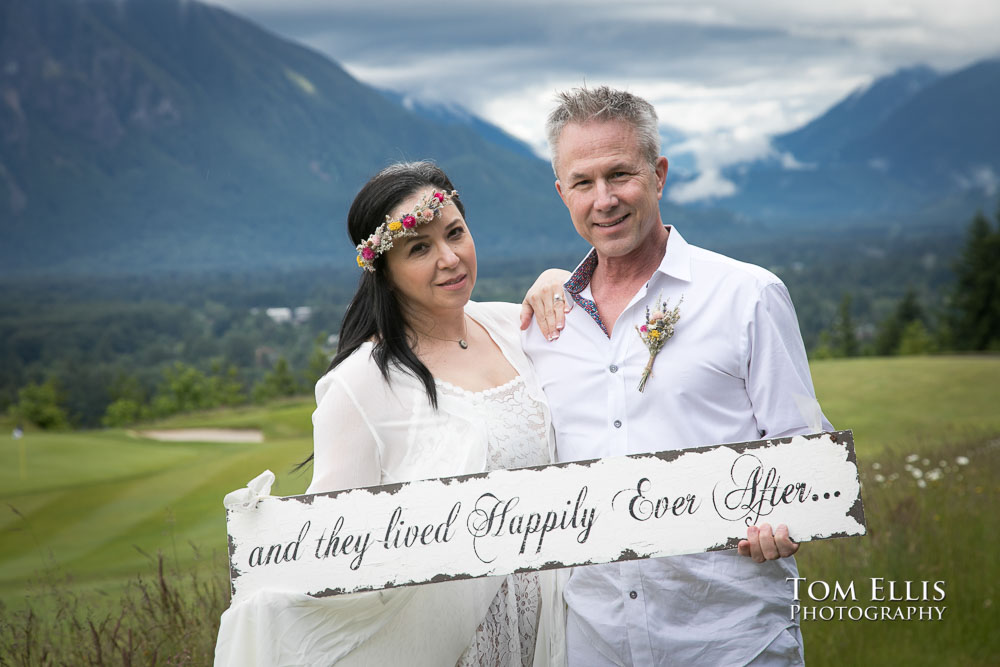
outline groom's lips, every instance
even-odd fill
[[[595,226],[602,229],[606,229],[614,227],[622,223],[627,218],[629,214],[626,214],[616,219],[606,222],[595,222],[594,225]]]

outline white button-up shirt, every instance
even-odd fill
[[[781,280],[766,270],[690,245],[672,228],[662,263],[622,312],[609,338],[593,303],[589,285],[597,259],[592,251],[566,284],[576,303],[557,342],[546,342],[534,326],[525,332],[522,343],[536,370],[551,408],[558,460],[566,461],[748,441],[810,432],[794,396],[815,397],[807,361],[791,299]],[[785,580],[798,574],[792,557],[760,564],[729,551],[575,568],[564,597],[596,651],[617,664],[638,666],[676,664],[745,664],[797,620],[791,615],[791,584]],[[636,389],[650,354],[636,331],[661,294],[671,309],[680,302],[680,316],[674,334],[659,351],[643,393]],[[833,430],[824,417],[823,430]]]

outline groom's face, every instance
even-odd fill
[[[667,172],[667,160],[661,156],[654,167],[643,157],[635,132],[631,125],[621,121],[599,122],[571,123],[563,128],[558,143],[556,188],[568,209],[577,232],[596,249],[599,257],[626,257],[637,252],[662,224],[659,212],[659,204]]]

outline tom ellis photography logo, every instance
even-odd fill
[[[789,609],[792,620],[801,612],[801,620],[900,621],[942,621],[947,606],[936,604],[944,602],[946,597],[946,581],[888,581],[881,577],[874,577],[860,585],[853,581],[844,584],[838,581],[808,580],[804,576],[785,579],[792,583],[793,603]]]

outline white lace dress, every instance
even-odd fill
[[[546,427],[542,405],[529,397],[523,379],[519,375],[504,385],[478,392],[470,392],[443,381],[437,381],[439,391],[468,402],[481,414],[488,432],[488,471],[545,464],[549,462]],[[533,572],[506,576],[472,642],[458,662],[457,667],[529,667],[533,662],[539,615],[540,593],[539,575]]]
[[[482,665],[523,665],[522,647],[538,666],[566,667],[565,608],[562,598],[562,569],[537,573],[541,592],[535,604],[529,577],[480,578],[323,598],[270,590],[233,604],[222,616],[215,662],[217,666],[273,667],[279,665],[362,667],[389,665],[436,667],[455,665],[473,641],[475,647],[464,661]],[[422,381],[392,366],[388,383],[372,357],[372,343],[366,343],[316,383],[317,408],[313,415],[315,461],[308,494],[474,473],[494,468],[548,463],[554,455],[548,409],[542,402],[545,395],[520,347],[519,304],[468,302],[466,312],[487,331],[521,379],[477,396],[439,386],[438,409],[431,408]]]

